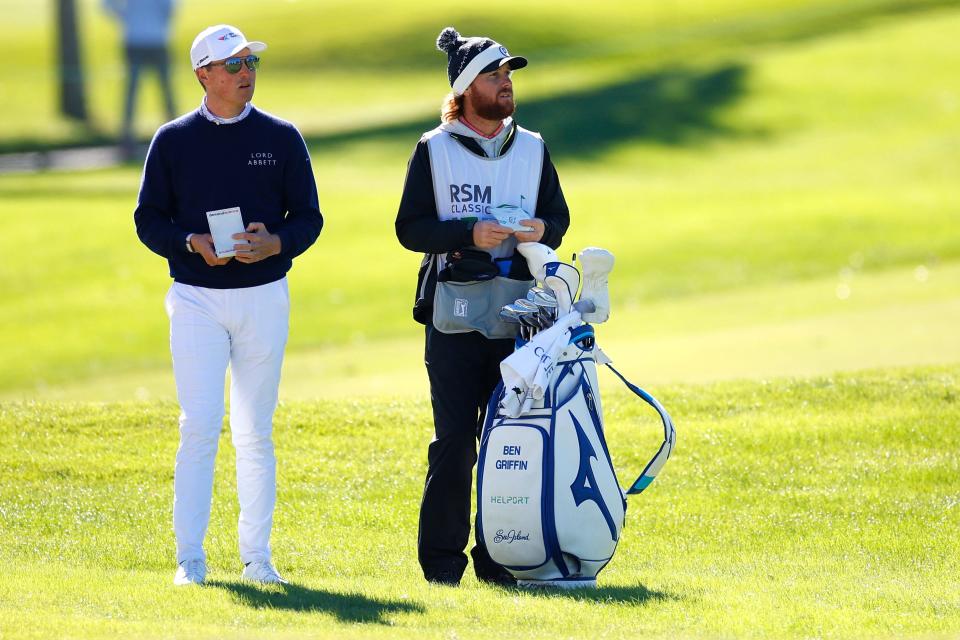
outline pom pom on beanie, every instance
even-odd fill
[[[453,55],[459,47],[462,41],[460,34],[452,27],[446,27],[439,35],[436,43],[439,50],[448,54],[449,55]]]

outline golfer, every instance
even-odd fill
[[[175,464],[173,517],[178,566],[173,583],[180,585],[204,583],[207,572],[203,543],[210,516],[214,465],[224,412],[224,388],[227,366],[231,369],[230,428],[235,449],[239,505],[239,544],[243,578],[262,583],[284,582],[272,563],[270,540],[276,492],[272,423],[288,329],[289,297],[286,275],[294,259],[314,243],[323,225],[310,159],[303,139],[294,126],[251,105],[264,42],[248,41],[238,28],[219,24],[200,32],[189,51],[194,73],[206,93],[198,109],[162,126],[154,137],[147,156],[134,220],[139,238],[149,249],[167,259],[173,283],[166,297],[174,373],[180,407],[180,442]],[[224,247],[214,245],[206,213],[238,208],[245,230],[232,235],[233,256],[223,256]]]
[[[464,550],[469,540],[472,474],[477,457],[477,437],[486,404],[499,378],[499,362],[513,351],[515,326],[498,321],[499,306],[523,295],[533,282],[524,260],[515,251],[517,242],[539,242],[557,248],[568,226],[569,213],[554,166],[540,136],[517,126],[514,120],[513,71],[527,66],[526,58],[510,55],[505,47],[487,37],[462,37],[450,26],[441,32],[436,46],[447,55],[447,74],[452,90],[442,105],[442,124],[422,136],[410,160],[396,222],[397,238],[406,249],[423,253],[413,316],[425,326],[425,363],[430,383],[435,435],[428,449],[428,468],[419,519],[418,558],[427,581],[457,585],[468,563]],[[471,551],[476,575],[482,582],[513,583],[510,573],[494,562],[480,542]],[[506,210],[520,214],[524,231],[498,222],[494,214]]]

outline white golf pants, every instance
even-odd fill
[[[212,289],[174,283],[166,296],[166,308],[170,321],[170,341],[178,398],[181,409],[179,422],[180,442],[176,457],[174,487],[174,525],[178,563],[193,559],[205,559],[203,542],[210,518],[214,465],[224,412],[224,384],[228,363],[231,371],[230,406],[230,427],[236,454],[236,468],[239,505],[239,548],[243,563],[270,559],[270,536],[276,496],[276,465],[272,439],[272,418],[276,406],[283,354],[288,334],[289,296],[286,278],[262,286],[233,289]]]

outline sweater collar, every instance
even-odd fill
[[[488,137],[467,126],[461,119],[441,124],[440,129],[446,132],[472,152],[482,157],[497,158],[507,151],[511,145],[516,127],[515,121],[509,117],[502,121],[502,126],[493,137]]]
[[[517,127],[515,121],[505,122],[505,128],[494,138],[490,139],[462,134],[464,127],[460,130],[455,126],[447,126],[443,125],[439,128],[445,132],[470,152],[481,157],[496,159],[507,153],[515,140]]]
[[[501,121],[497,129],[490,135],[485,134],[474,126],[472,123],[467,120],[465,116],[460,116],[459,121],[474,133],[476,137],[486,139],[488,140],[496,138],[505,128],[504,121]]]
[[[222,118],[212,113],[207,107],[206,100],[206,96],[203,96],[199,110],[201,115],[207,120],[215,124],[220,125],[234,124],[246,118],[252,110],[252,103],[246,103],[241,113],[234,117],[230,118]]]
[[[493,136],[488,137],[478,131],[461,119],[451,121],[442,123],[440,128],[442,130],[462,136],[473,138],[479,141],[497,140],[506,137],[507,133],[512,127],[513,121],[513,117],[507,117],[502,121],[501,126]]]

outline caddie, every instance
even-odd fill
[[[189,50],[193,70],[205,93],[199,108],[162,126],[153,138],[146,161],[134,220],[139,238],[149,249],[167,259],[173,283],[166,297],[174,375],[181,412],[179,421],[180,441],[175,464],[173,517],[177,565],[175,585],[202,584],[208,574],[203,543],[210,517],[214,466],[224,412],[225,372],[230,366],[230,429],[236,452],[237,487],[240,509],[238,528],[242,578],[261,583],[284,582],[272,562],[270,540],[276,496],[275,459],[271,430],[288,330],[289,296],[286,275],[294,259],[314,243],[323,225],[310,158],[302,136],[293,125],[251,105],[264,42],[248,41],[239,28],[218,24],[199,33]],[[239,216],[239,233],[227,234],[225,247],[215,245],[208,220]]]
[[[499,306],[525,294],[533,282],[524,259],[515,252],[517,242],[541,242],[556,249],[568,227],[569,213],[554,166],[540,136],[515,124],[512,72],[528,65],[525,57],[511,56],[504,46],[486,37],[462,37],[450,26],[441,32],[436,46],[447,55],[447,75],[452,90],[443,101],[441,125],[423,135],[411,156],[395,226],[399,241],[408,250],[423,253],[413,314],[425,327],[425,362],[430,384],[435,436],[428,449],[428,468],[419,519],[418,558],[427,581],[458,585],[468,563],[464,551],[470,537],[472,476],[477,457],[477,439],[486,404],[500,377],[499,362],[513,351],[515,326],[498,321]],[[513,577],[492,559],[479,542],[471,551],[476,575],[482,582],[513,583]]]

